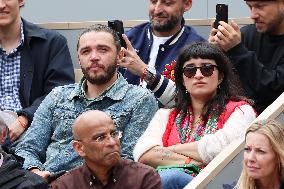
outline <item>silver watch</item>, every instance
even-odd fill
[[[156,75],[156,71],[154,67],[148,67],[146,74],[144,79],[148,85],[150,85],[155,81]]]

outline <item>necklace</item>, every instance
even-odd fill
[[[218,117],[214,116],[208,116],[210,117],[206,121],[199,117],[198,118],[196,122],[194,124],[194,118],[192,110],[189,108],[186,113],[185,113],[181,111],[176,117],[175,122],[177,130],[179,135],[180,143],[182,144],[187,142],[191,142],[200,140],[204,135],[205,134],[215,133],[217,129]]]

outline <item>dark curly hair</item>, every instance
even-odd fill
[[[183,83],[183,67],[185,62],[193,58],[197,58],[214,60],[218,67],[218,71],[223,75],[223,79],[217,90],[217,94],[213,98],[207,102],[203,108],[202,115],[204,119],[210,115],[214,115],[218,117],[224,110],[229,100],[237,101],[241,100],[245,100],[251,103],[251,101],[243,97],[244,93],[239,83],[240,83],[237,77],[233,71],[230,61],[224,53],[212,44],[205,42],[197,42],[188,45],[183,48],[178,57],[176,65],[174,70],[174,74],[176,85],[176,103],[175,108],[180,111],[186,112],[189,105],[191,105],[191,99],[187,93],[186,94],[186,89]]]

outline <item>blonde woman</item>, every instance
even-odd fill
[[[273,120],[263,120],[254,123],[247,129],[246,134],[246,142],[244,156],[244,167],[237,185],[236,188],[241,189],[284,189],[284,172],[283,168],[284,162],[284,125],[277,122]]]

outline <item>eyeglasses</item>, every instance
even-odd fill
[[[115,131],[111,132],[108,136],[108,134],[104,134],[96,137],[91,140],[98,143],[103,143],[107,141],[109,138],[109,136],[113,139],[117,140],[121,138],[122,136],[122,132],[120,131]]]
[[[194,77],[197,71],[197,69],[201,69],[200,70],[203,76],[208,77],[212,75],[214,71],[215,66],[217,69],[218,67],[219,66],[210,64],[206,64],[204,65],[200,66],[202,67],[197,67],[190,65],[185,66],[182,71],[183,71],[183,73],[186,77],[190,78]]]

